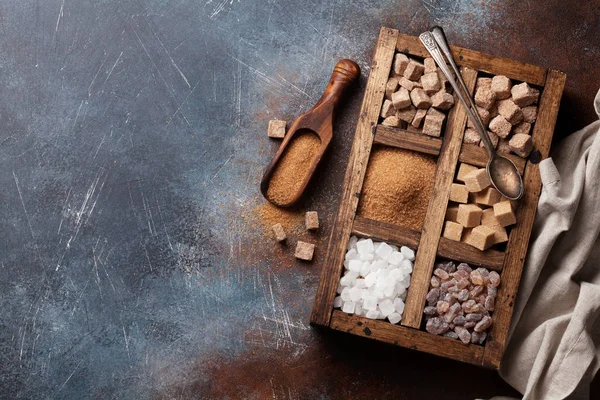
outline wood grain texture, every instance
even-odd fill
[[[482,346],[471,344],[464,345],[461,341],[434,335],[424,331],[391,324],[387,321],[373,320],[353,315],[349,315],[337,310],[333,314],[331,322],[331,328],[340,331],[345,332],[420,351],[476,365],[481,365],[484,350]]]
[[[503,267],[505,256],[503,252],[492,250],[481,251],[478,249],[465,243],[451,240],[441,236],[437,253],[440,257],[459,262],[464,262],[475,265],[489,268],[497,271],[501,271]]]
[[[489,157],[487,151],[482,147],[473,144],[463,143],[459,157],[459,161],[470,164],[480,167],[486,167]],[[512,154],[508,154],[500,153],[505,156],[514,162],[521,175],[523,174],[525,168],[526,160],[516,155]]]
[[[375,129],[383,100],[386,85],[394,54],[398,31],[386,28],[381,28],[372,62],[364,98],[344,180],[344,184],[338,212],[330,237],[326,260],[321,275],[311,317],[311,324],[325,326],[329,325],[335,293],[341,274],[342,265],[347,243],[358,204],[372,145]]]
[[[383,125],[379,124],[377,127],[374,143],[410,150],[432,155],[439,155],[442,144],[442,139],[433,137],[418,133],[412,132],[402,129]]]
[[[529,83],[538,86],[543,86],[546,80],[547,69],[542,67],[523,63],[509,59],[490,55],[456,46],[450,46],[455,60],[458,65],[477,70],[494,75],[504,75],[512,79]],[[399,33],[397,47],[398,51],[405,52],[422,57],[429,57],[429,54],[417,37],[407,35]]]
[[[352,228],[352,234],[362,237],[372,238],[392,244],[409,247],[413,249],[417,248],[421,236],[420,232],[384,222],[377,221],[359,216],[356,216]]]
[[[442,147],[437,165],[435,178],[424,224],[420,243],[417,252],[412,276],[410,289],[408,293],[402,324],[417,329],[421,324],[422,314],[425,302],[425,297],[427,293],[444,221],[451,185],[454,179],[455,171],[463,137],[467,116],[464,106],[455,99],[455,105],[451,111],[444,135]],[[476,82],[477,72],[468,68],[461,71],[468,90],[472,92]]]
[[[499,367],[508,337],[509,329],[528,245],[532,227],[541,190],[541,181],[539,167],[529,162],[524,175],[525,193],[517,213],[518,225],[513,228],[508,243],[504,269],[501,275],[501,284],[499,288],[495,311],[493,315],[493,324],[488,337],[483,361],[486,366],[495,368]],[[567,75],[559,71],[549,70],[546,85],[541,95],[538,118],[534,126],[533,136],[535,145],[544,159],[548,157],[551,142],[562,95]]]

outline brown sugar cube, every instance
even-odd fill
[[[481,218],[482,214],[482,209],[476,205],[472,204],[459,204],[458,209],[457,218],[457,222],[463,226],[467,228],[474,227],[480,225]]]
[[[496,148],[498,144],[499,140],[499,137],[494,133],[490,131],[487,131],[487,133],[491,141],[494,148]],[[481,146],[479,147],[484,147],[483,141],[481,141],[479,145]]]
[[[436,72],[427,73],[420,77],[420,81],[424,91],[429,95],[431,95],[437,92],[442,88],[441,83],[438,76]]]
[[[533,143],[532,139],[530,135],[522,134],[516,134],[510,139],[509,144],[511,151],[523,158],[527,157],[531,152],[533,148]]]
[[[440,90],[432,96],[431,95],[432,106],[438,109],[446,111],[450,109],[454,104],[454,97],[450,94],[444,91]]]
[[[464,242],[482,251],[486,250],[488,248],[493,245],[494,235],[494,231],[490,228],[484,225],[480,225],[472,229],[469,235]]]
[[[416,108],[412,105],[408,107],[403,109],[396,112],[396,116],[401,120],[411,124],[416,114]]]
[[[507,232],[505,228],[498,225],[494,226],[489,227],[494,231],[494,234],[492,244],[496,244],[503,243],[508,241],[508,236]]]
[[[457,222],[458,206],[459,205],[451,205],[447,207],[447,208],[445,216],[446,221],[448,221]]]
[[[402,122],[397,116],[393,115],[393,116],[388,117],[383,120],[382,125],[397,127],[400,127]]]
[[[443,233],[443,237],[456,241],[460,241],[461,239],[462,234],[463,230],[463,226],[455,222],[450,221],[446,221],[445,224],[444,232]]]
[[[487,127],[490,121],[490,113],[489,111],[485,109],[480,107],[476,107],[481,120],[485,127]],[[475,129],[475,127],[473,123],[469,117],[467,120],[467,126],[471,128]]]
[[[431,107],[432,104],[431,99],[423,89],[419,88],[414,88],[410,93],[410,97],[414,106],[417,108],[425,109]]]
[[[478,132],[474,129],[468,127],[465,131],[463,138],[463,142],[465,143],[478,145],[480,143],[481,139]]]
[[[506,99],[511,97],[511,91],[512,85],[511,81],[508,77],[501,75],[497,75],[492,78],[491,85],[491,89],[495,92],[497,100],[501,100]]]
[[[513,86],[511,90],[512,100],[517,106],[521,107],[525,107],[535,103],[537,98],[540,95],[538,90],[537,96],[535,91],[525,82],[520,84]]]
[[[426,74],[434,72],[438,73],[437,72],[437,67],[434,59],[430,57],[428,57],[424,59],[424,73]]]
[[[531,89],[533,92],[534,100],[534,104],[537,104],[539,99],[540,91],[538,89],[532,88]]]
[[[309,230],[315,230],[319,228],[319,220],[318,213],[315,211],[307,211],[305,215],[305,221],[306,229]]]
[[[301,241],[298,241],[297,244],[295,251],[295,257],[301,260],[310,261],[312,260],[314,253],[315,245],[313,244]]]
[[[492,79],[493,78],[482,77],[481,78],[477,78],[476,83],[476,89],[479,89],[484,87],[487,88],[491,89]]]
[[[492,206],[502,200],[502,196],[499,191],[492,187],[489,187],[479,192],[474,193],[474,199],[475,203],[484,205],[488,206]]]
[[[491,120],[489,124],[489,130],[495,133],[501,138],[507,138],[511,131],[512,126],[503,116],[499,115]]]
[[[511,151],[511,149],[509,145],[509,140],[507,139],[501,138],[499,141],[497,148],[497,151],[505,154],[509,154]]]
[[[516,218],[512,208],[510,200],[505,200],[500,202],[493,205],[494,212],[494,216],[497,220],[501,227],[505,227],[516,223]]]
[[[478,192],[490,186],[491,184],[488,173],[485,168],[481,168],[476,170],[469,173],[464,176],[464,182],[466,186],[470,192]]]
[[[513,101],[509,99],[505,99],[498,102],[498,110],[499,114],[503,116],[507,121],[511,123],[511,125],[515,125],[523,120],[523,115],[521,110]]]
[[[469,192],[466,186],[465,185],[453,183],[451,186],[450,197],[449,195],[449,200],[452,201],[459,203],[467,203],[468,201]]]
[[[392,94],[397,91],[399,84],[398,79],[391,77],[386,84],[386,90],[385,88],[386,94],[386,98],[388,99],[392,99]]]
[[[522,109],[523,117],[523,121],[532,124],[536,121],[537,117],[537,107],[535,106],[528,106],[523,108]]]
[[[392,94],[392,103],[394,107],[397,111],[398,110],[405,108],[411,105],[411,98],[408,90],[402,87],[401,87],[398,91]]]
[[[494,209],[492,208],[488,208],[482,211],[481,224],[481,225],[485,225],[492,228],[495,226],[501,226],[497,219],[495,218],[494,213]]]
[[[417,82],[414,82],[409,80],[403,76],[399,78],[398,82],[400,86],[410,91],[412,91],[415,87],[419,87],[420,83],[418,86]]]
[[[522,134],[529,135],[531,130],[531,124],[527,122],[524,121],[514,126],[513,127],[513,134]]]
[[[427,113],[427,110],[423,109],[418,109],[411,124],[413,127],[418,128],[419,128],[421,124]]]
[[[278,120],[271,120],[269,121],[268,130],[268,136],[272,138],[283,138],[285,137],[286,129],[286,121]]]
[[[404,72],[409,63],[409,59],[405,54],[401,53],[397,53],[394,58],[393,68],[393,72],[397,75],[403,75]]]
[[[414,60],[410,59],[406,68],[404,71],[403,76],[410,80],[415,81],[419,80],[419,78],[423,75],[424,71],[424,65]]]
[[[278,223],[272,226],[272,227],[276,240],[279,242],[285,241],[287,237],[283,227],[281,223]]]
[[[495,94],[489,87],[484,87],[477,89],[474,98],[476,104],[481,107],[488,110],[492,107],[496,99]]]
[[[424,122],[423,127],[423,133],[430,136],[439,137],[441,134],[443,123],[446,115],[442,113],[431,107],[427,112]]]
[[[493,103],[495,104],[488,110],[489,112],[490,120],[499,115],[498,110],[497,103]]]
[[[422,129],[418,127],[413,126],[412,124],[408,124],[406,128],[405,129],[412,132],[417,132],[422,133]]]
[[[465,163],[460,163],[456,179],[456,181],[463,182],[464,182],[464,177],[471,172],[478,170],[479,168],[475,166]]]
[[[395,110],[391,101],[391,100],[386,99],[383,104],[382,107],[380,115],[382,118],[386,118],[395,114]]]

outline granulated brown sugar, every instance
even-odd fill
[[[304,231],[304,213],[300,211],[280,208],[268,202],[264,202],[264,203],[256,207],[252,212],[248,219],[253,220],[247,222],[258,223],[265,234],[274,237],[272,226],[280,222],[287,233],[299,233]]]
[[[377,147],[372,152],[367,170],[359,205],[358,214],[363,217],[394,224],[421,231],[426,213],[435,171],[436,163],[434,158],[422,154],[401,149],[382,147]]]
[[[312,133],[297,133],[289,144],[286,151],[280,159],[271,177],[267,193],[267,198],[275,204],[288,204],[294,199],[299,191],[320,148],[320,139]]]

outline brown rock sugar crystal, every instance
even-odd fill
[[[434,158],[414,152],[393,148],[378,147],[373,149],[367,170],[359,206],[358,214],[363,217],[399,225],[420,231],[424,222],[435,172],[436,162]]]
[[[276,204],[287,204],[293,200],[302,186],[320,148],[320,140],[316,135],[306,132],[304,133],[297,133],[291,140],[285,152],[280,159],[271,177],[267,191],[267,198],[272,202]]]

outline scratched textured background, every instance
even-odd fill
[[[0,3],[0,233],[0,398],[468,398],[515,393],[496,373],[344,335],[310,329],[308,321],[372,54],[380,25],[416,35],[435,22],[445,26],[453,43],[481,51],[560,69],[569,74],[556,136],[563,136],[593,120],[591,102],[600,82],[599,3],[567,1],[366,1],[103,0],[11,0]],[[278,143],[266,138],[267,121],[274,117],[291,120],[316,102],[336,61],[344,57],[355,59],[363,69],[361,81],[339,116],[332,149],[303,207],[319,210],[324,228],[313,240],[319,243],[314,264],[294,263],[289,250],[276,247],[256,222],[254,209],[260,202],[257,181]]]

